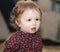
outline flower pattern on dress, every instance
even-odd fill
[[[25,33],[19,30],[13,34],[12,35],[6,42],[5,45],[3,52],[42,52],[42,40],[40,34],[39,36],[37,32],[33,34],[29,33]]]

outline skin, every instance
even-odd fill
[[[17,21],[16,19],[16,23],[20,28],[20,30],[26,33],[33,33],[37,32],[40,26],[40,13],[34,9],[28,9],[26,10],[25,10],[21,17],[19,16],[17,17],[19,17]]]

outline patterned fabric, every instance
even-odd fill
[[[16,32],[6,41],[5,46],[3,52],[42,52],[42,41],[40,35],[38,35],[38,33],[31,34],[22,32],[23,31],[18,31]]]

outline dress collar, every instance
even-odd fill
[[[23,31],[19,30],[17,30],[17,33],[21,35],[28,36],[33,36],[38,35],[38,32],[32,33],[24,33]]]

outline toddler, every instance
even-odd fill
[[[32,1],[18,1],[14,7],[11,13],[10,18],[12,26],[16,29],[17,29],[17,31],[13,33],[10,37],[5,43],[4,49],[3,52],[42,52],[42,40],[40,34],[38,34],[38,31],[40,27],[41,21],[41,16],[42,14],[40,9],[39,6],[38,6]]]

